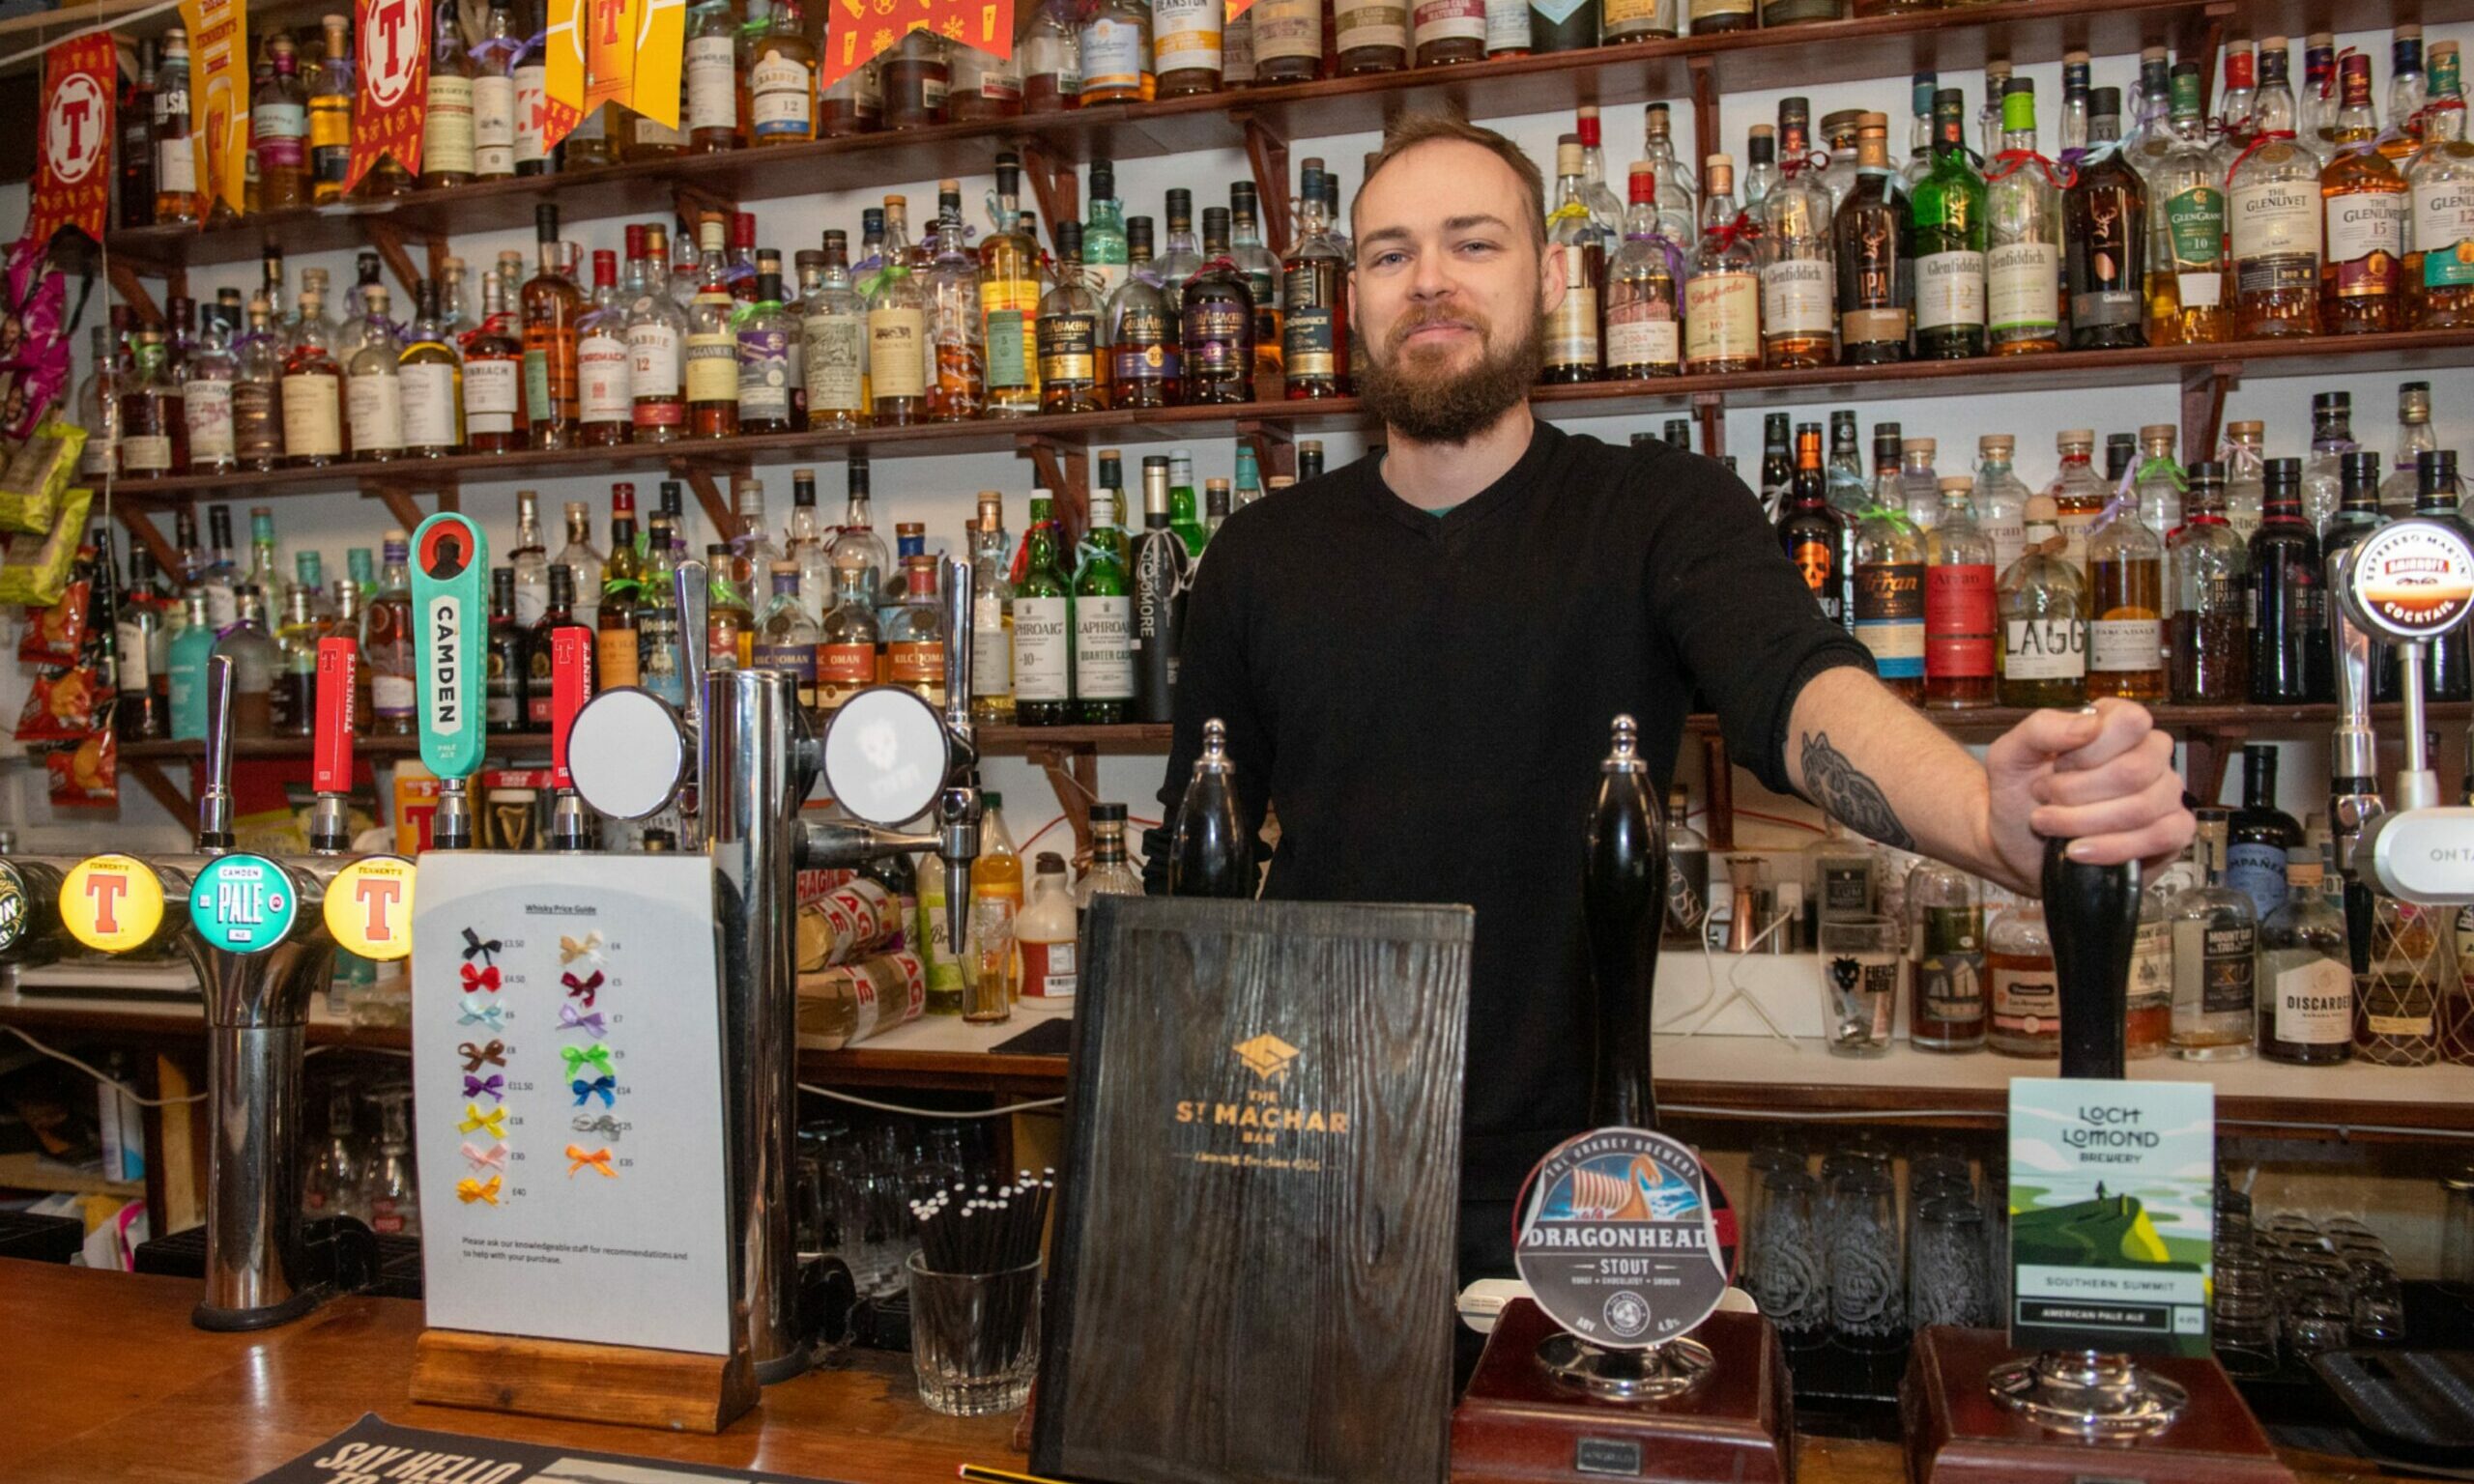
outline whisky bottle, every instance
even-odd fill
[[[770,21],[760,29],[751,22],[745,67],[749,142],[761,146],[807,142],[816,137],[815,123],[817,69],[815,47],[807,37],[795,0],[774,0]]]
[[[1684,369],[1688,375],[1756,370],[1761,363],[1760,289],[1755,251],[1733,197],[1733,163],[1730,156],[1714,154],[1706,157],[1701,234],[1691,260],[1691,272],[1684,286]],[[1816,435],[1815,467],[1819,469],[1818,425],[1814,425]]]
[[[2250,897],[2222,884],[2229,822],[2227,810],[2206,806],[2199,810],[2198,856],[2203,879],[2176,896],[2166,910],[2173,955],[2173,999],[2171,1042],[2180,1058],[2198,1061],[2236,1060],[2252,1055],[2255,1033],[2255,985],[2258,918]]]
[[[302,295],[301,321],[284,359],[281,383],[281,412],[284,447],[291,467],[321,468],[347,459],[342,414],[343,373],[329,345],[320,298],[313,289]]]
[[[2215,343],[2227,337],[2229,328],[2225,297],[2226,180],[2208,144],[2201,99],[2201,71],[2196,63],[2181,63],[2172,71],[2171,122],[2147,176],[2149,214],[2146,288],[2146,339],[2154,345]]]
[[[807,398],[808,428],[822,431],[854,431],[866,423],[862,370],[866,331],[864,307],[850,281],[846,232],[830,229],[823,234],[823,265],[817,287],[799,305],[800,343]]]
[[[1647,161],[1635,161],[1629,170],[1628,188],[1631,203],[1625,219],[1625,240],[1608,268],[1603,348],[1607,380],[1636,380],[1681,373],[1681,327],[1675,270],[1678,262],[1669,258],[1670,244],[1657,231],[1654,171]]]
[[[2164,699],[2168,692],[2164,656],[2164,567],[2162,544],[2135,508],[2127,504],[2087,541],[2089,625],[2086,693],[2090,699],[2109,697],[2150,702]]]
[[[2119,89],[2092,89],[2090,107],[2090,154],[2077,163],[2076,176],[2064,196],[2068,308],[2071,349],[2125,349],[2144,344],[2148,190],[2120,143]]]
[[[997,157],[993,231],[979,248],[978,294],[982,317],[981,335],[986,357],[987,408],[991,416],[1021,416],[1037,412],[1041,404],[1041,384],[1037,357],[1036,326],[1041,296],[1038,245],[1021,224],[1019,159],[1010,153]]]
[[[398,357],[397,378],[402,408],[404,453],[415,458],[438,458],[460,452],[464,443],[463,365],[441,320],[436,285],[425,277],[415,282],[417,313]]]
[[[730,325],[734,305],[727,279],[724,250],[728,228],[717,218],[707,217],[699,224],[701,250],[696,292],[686,313],[683,364],[688,437],[700,440],[729,438],[737,432],[736,341]]]
[[[731,323],[734,341],[738,431],[749,434],[787,432],[792,428],[791,395],[791,326],[783,304],[784,293],[778,253],[767,248],[758,254],[759,275],[753,301],[734,308]],[[762,583],[766,574],[757,571],[751,580]]]
[[[932,234],[933,250],[924,284],[934,370],[928,388],[930,421],[950,423],[982,416],[989,393],[979,262],[965,245],[959,181],[939,181],[937,220]]]
[[[2236,338],[2313,335],[2320,332],[2321,208],[2318,157],[2292,136],[2294,118],[2283,38],[2272,38],[2260,47],[2258,120],[2264,141],[2248,150],[2232,171],[2227,205],[2234,298],[2233,333]]]
[[[1988,176],[1986,206],[1988,230],[1986,297],[1989,345],[1997,357],[2060,350],[2062,246],[2063,224],[2060,201],[2050,163],[2038,151],[2031,79],[2013,77],[2002,100],[2003,148]]]
[[[307,157],[307,96],[299,77],[296,47],[290,35],[277,31],[268,43],[270,66],[252,91],[250,106],[250,139],[257,169],[255,211],[269,212],[310,204]]]
[[[2305,844],[2301,825],[2276,806],[2278,755],[2274,745],[2251,744],[2243,747],[2243,805],[2229,820],[2223,882],[2249,897],[2260,922],[2286,901],[2287,854]]]
[[[1986,353],[1986,186],[1970,160],[1965,142],[1965,104],[1958,89],[1942,89],[1934,97],[1934,164],[1911,194],[1914,271],[1915,353],[1920,359],[1964,358]]]
[[[2407,321],[2402,261],[2411,201],[2407,185],[2395,163],[2373,144],[2378,128],[2371,99],[2370,58],[2350,51],[2340,63],[2342,105],[2334,127],[2336,152],[2318,177],[2324,214],[2324,257],[2319,269],[2320,313],[2324,331],[2331,334],[2376,332],[2405,328]]]
[[[1808,103],[1798,97],[1781,100],[1778,137],[1787,160],[1781,178],[1759,203],[1760,321],[1765,366],[1774,369],[1805,369],[1835,364],[1839,359],[1833,230],[1833,204],[1827,188],[1808,162]],[[1886,119],[1868,114],[1867,123],[1880,122],[1879,141],[1885,146]],[[1886,154],[1878,151],[1877,168],[1886,170]]]
[[[1240,405],[1251,399],[1255,354],[1253,341],[1254,306],[1243,276],[1228,267],[1218,266],[1227,255],[1229,214],[1224,208],[1207,208],[1204,213],[1204,250],[1207,264],[1184,281],[1181,308],[1182,357],[1188,405]]]
[[[2279,458],[2266,462],[2264,517],[2248,541],[2253,585],[2249,635],[2249,700],[2255,704],[2305,704],[2334,699],[2326,572],[2317,536],[2302,512],[2300,460]]]
[[[1807,584],[1823,615],[1832,623],[1849,624],[1846,562],[1851,542],[1847,522],[1828,502],[1822,455],[1822,425],[1808,422],[1796,429],[1797,466],[1778,526],[1782,549]]]
[[[509,329],[502,281],[495,273],[483,273],[483,321],[465,341],[463,376],[465,432],[469,450],[477,453],[503,453],[525,448],[529,435],[521,424],[524,354],[521,343]]]
[[[2352,1058],[2355,998],[2345,917],[2323,891],[2316,852],[2298,852],[2288,860],[2286,900],[2260,923],[2258,938],[2258,1050],[2266,1060],[2306,1065],[2337,1064]]]
[[[1832,221],[1840,363],[1851,365],[1887,364],[1910,358],[1913,315],[1914,240],[1908,186],[1888,161],[1885,116],[1867,113],[1859,123],[1856,176]]]
[[[388,314],[388,297],[382,286],[368,291],[369,317],[361,322],[360,343],[345,362],[348,442],[355,458],[366,461],[391,461],[404,455],[406,442],[400,374],[400,354]]]
[[[1099,412],[1108,409],[1107,385],[1099,380],[1099,303],[1086,278],[1080,257],[1082,225],[1071,220],[1058,223],[1057,283],[1039,302],[1035,329],[1043,413]]]
[[[1349,266],[1331,239],[1321,204],[1321,160],[1310,158],[1303,162],[1298,243],[1281,263],[1283,396],[1290,400],[1333,398],[1346,393],[1350,340],[1346,300]],[[1547,377],[1550,381],[1566,337],[1567,311],[1558,309],[1550,322]],[[1587,296],[1593,354],[1597,322],[1595,277]],[[1601,256],[1589,269],[1603,275],[1603,241],[1598,242]],[[1568,286],[1566,305],[1569,307],[1574,288]],[[1594,356],[1590,375],[1597,374]]]
[[[609,446],[630,442],[634,410],[627,330],[627,307],[621,301],[618,279],[618,253],[601,248],[592,252],[593,290],[585,311],[576,322],[579,442],[581,446]],[[630,227],[629,233],[641,239],[641,227]],[[583,595],[591,597],[596,589],[587,588]],[[641,266],[641,254],[631,262]]]
[[[1557,145],[1557,202],[1546,220],[1547,250],[1564,268],[1563,293],[1547,316],[1545,359],[1539,379],[1547,384],[1583,383],[1598,379],[1603,365],[1600,338],[1599,305],[1605,271],[1606,240],[1583,194],[1582,148],[1576,134],[1565,134]],[[1293,348],[1287,373],[1293,385],[1298,375]],[[1293,327],[1298,312],[1292,300],[1287,313]]]
[[[2178,703],[2242,704],[2247,699],[2249,591],[2248,553],[2224,517],[2224,466],[2213,460],[2192,464],[2185,519],[2167,540],[2172,591],[2172,699]]]
[[[2474,145],[2467,142],[2459,44],[2453,41],[2434,43],[2431,51],[2430,100],[2424,111],[2424,140],[2404,168],[2413,203],[2404,275],[2414,328],[2457,328],[2474,325]]]
[[[1903,699],[1917,703],[1924,699],[1926,661],[1925,551],[1921,533],[1899,507],[1876,504],[1857,522],[1855,532],[1853,630],[1873,653],[1877,673],[1884,687]],[[1799,462],[1798,483],[1805,478]]]
[[[906,233],[906,199],[901,195],[887,195],[883,204],[886,223],[883,266],[868,300],[869,359],[873,422],[883,427],[916,426],[927,419],[927,299],[912,270]]]
[[[2021,557],[1999,576],[1998,592],[2001,639],[1999,700],[2007,707],[2071,707],[2083,704],[2088,693],[2089,600],[2079,567],[2066,557],[2053,498],[2038,495],[2027,501],[2025,542]],[[2147,650],[2152,660],[2156,650],[2152,638]]]
[[[324,46],[317,78],[309,85],[303,119],[312,204],[325,204],[341,198],[351,157],[352,118],[358,86],[345,15],[328,14],[323,21]],[[253,149],[248,164],[254,171],[259,163]],[[249,188],[262,190],[262,183],[252,178]],[[253,212],[263,206],[263,200],[249,208]]]
[[[1057,532],[1050,492],[1039,490],[1031,497],[1023,574],[1015,587],[1013,674],[1017,718],[1024,726],[1066,725],[1074,720],[1073,684],[1074,620],[1071,588],[1058,567]]]
[[[1152,410],[1179,405],[1182,388],[1181,361],[1176,324],[1161,288],[1152,281],[1153,235],[1151,218],[1138,215],[1128,220],[1129,272],[1110,297],[1105,308],[1105,353],[1110,380],[1109,405],[1121,410]]]
[[[1942,510],[1925,539],[1925,613],[1924,703],[1935,708],[1962,709],[1993,705],[1997,695],[1998,578],[1994,541],[1977,525],[1971,506],[1971,481],[1964,475],[1942,479]]]
[[[460,7],[437,7],[435,43],[430,55],[424,116],[421,131],[421,169],[416,184],[424,190],[470,184],[475,177],[475,67],[464,44]]]
[[[578,375],[578,324],[585,304],[581,290],[564,270],[557,205],[545,202],[535,207],[538,271],[523,285],[521,305],[526,415],[532,448],[549,450],[574,447],[579,440]]]

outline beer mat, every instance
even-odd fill
[[[834,1484],[814,1476],[603,1453],[404,1427],[386,1422],[373,1412],[341,1433],[254,1480],[252,1484],[377,1484],[395,1479],[488,1481],[492,1484]]]
[[[1073,1022],[1069,1016],[1042,1021],[1023,1032],[991,1047],[990,1054],[1008,1055],[1036,1055],[1063,1057],[1068,1055],[1073,1034]]]

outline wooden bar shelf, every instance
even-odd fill
[[[835,434],[806,431],[670,443],[340,463],[322,468],[120,480],[114,497],[143,510],[196,497],[239,500],[388,488],[416,491],[589,474],[672,474],[681,467],[743,470],[760,465],[842,459],[855,452],[877,458],[1021,451],[1028,440],[1079,448],[1225,437],[1275,429],[1290,435],[1372,429],[1373,423],[1355,397],[1128,412],[1085,413]],[[1688,413],[1713,395],[1738,406],[1771,406],[1845,398],[1966,396],[2180,383],[2190,374],[2236,381],[2241,376],[2358,375],[2474,366],[2474,330],[2457,329],[2050,354],[2040,356],[1694,376],[1536,387],[1531,405],[1552,420]]]

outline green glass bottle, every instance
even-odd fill
[[[1066,726],[1075,720],[1073,697],[1073,605],[1071,591],[1058,564],[1057,530],[1050,494],[1042,490],[1031,498],[1025,566],[1014,599],[1013,675],[1017,721],[1023,726]]]
[[[1171,528],[1181,538],[1191,557],[1199,559],[1208,538],[1208,530],[1199,514],[1197,493],[1190,451],[1184,448],[1175,448],[1170,455],[1170,479]]]
[[[1910,197],[1915,255],[1914,322],[1918,359],[1978,357],[1986,353],[1986,187],[1966,148],[1964,97],[1957,89],[1942,89],[1934,96],[1933,167],[1915,185]]]
[[[1113,500],[1094,498],[1090,513],[1092,528],[1074,578],[1072,614],[1075,693],[1079,720],[1085,725],[1111,725],[1129,721],[1134,693],[1132,584],[1123,535],[1118,528]]]

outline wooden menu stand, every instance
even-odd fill
[[[1533,1484],[1537,1481],[1640,1476],[1667,1480],[1728,1480],[1740,1484],[1792,1484],[1796,1476],[1791,1379],[1771,1325],[1757,1315],[1719,1311],[1691,1331],[1691,1338],[1709,1348],[1717,1361],[1703,1384],[1680,1396],[1654,1401],[1617,1402],[1599,1399],[1557,1382],[1536,1360],[1539,1345],[1562,1331],[1533,1301],[1521,1298],[1504,1308],[1453,1418],[1452,1474],[1454,1484]]]
[[[416,1402],[707,1434],[718,1433],[757,1404],[759,1387],[744,1345],[724,1356],[428,1328],[417,1339],[410,1397]]]
[[[2089,1479],[2154,1484],[2294,1484],[2295,1476],[2279,1459],[2226,1372],[2213,1358],[2142,1356],[2141,1366],[2187,1390],[2188,1410],[2159,1434],[2118,1443],[2093,1442],[2047,1431],[2031,1419],[1997,1403],[1985,1382],[1996,1366],[2017,1356],[2000,1330],[1932,1327],[1917,1333],[1900,1394],[1902,1429],[1908,1441],[1911,1484],[2069,1484]]]

